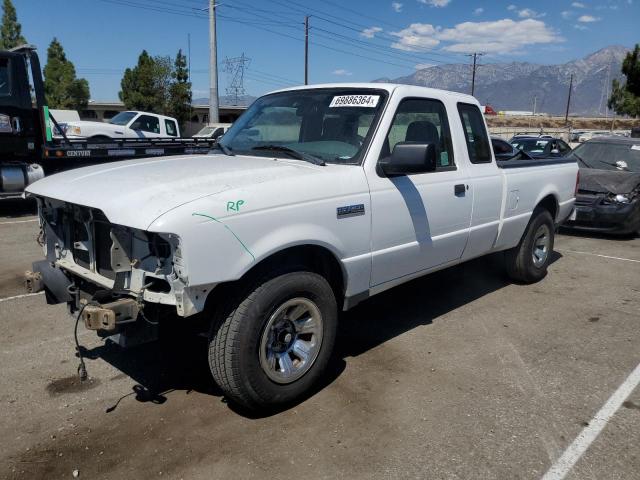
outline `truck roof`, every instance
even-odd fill
[[[304,85],[275,90],[268,93],[273,93],[309,89],[332,88],[355,88],[380,89],[385,90],[391,93],[397,90],[401,92],[404,90],[408,94],[415,94],[419,93],[425,96],[438,97],[450,97],[468,103],[480,104],[476,98],[467,94],[440,89],[412,85],[389,83],[366,82],[362,83],[346,83],[330,83],[322,84]]]
[[[120,113],[129,112],[137,114],[141,114],[153,116],[161,118],[176,120],[172,117],[166,116],[167,115],[158,114],[151,112],[142,111],[134,110],[127,110],[118,113]]]

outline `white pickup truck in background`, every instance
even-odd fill
[[[120,139],[153,138],[163,138],[180,137],[179,125],[175,118],[165,116],[152,113],[133,111],[125,111],[117,114],[107,122],[79,121],[59,122],[68,139],[84,139],[97,140]]]
[[[535,282],[545,277],[553,249],[555,227],[572,214],[578,167],[572,160],[514,160],[498,164],[494,158],[484,118],[477,101],[472,96],[421,87],[375,83],[308,86],[275,92],[258,99],[229,129],[214,152],[208,155],[137,160],[88,167],[44,178],[27,188],[38,201],[46,259],[35,264],[29,279],[36,289],[43,284],[50,303],[66,302],[87,326],[123,345],[154,338],[158,323],[171,319],[191,326],[203,321],[209,334],[209,364],[215,380],[231,400],[252,409],[287,404],[301,398],[322,375],[333,349],[339,311],[411,279],[493,252],[504,251],[507,271],[516,282]],[[426,294],[425,302],[438,302]]]

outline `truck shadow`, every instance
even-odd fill
[[[437,318],[477,299],[511,284],[504,272],[502,254],[496,254],[474,260],[413,281],[378,295],[341,315],[334,354],[326,373],[315,389],[297,403],[303,402],[335,381],[345,369],[349,358],[358,356],[386,342],[419,326],[430,324]],[[117,402],[108,408],[107,413],[115,410],[121,401],[131,397],[139,401],[158,405],[168,400],[167,395],[174,391],[197,392],[217,397],[226,402],[220,389],[215,385],[208,368],[206,338],[172,331],[160,341],[125,350],[109,342],[90,350],[84,350],[83,354],[88,358],[105,360],[135,381],[136,385]],[[248,412],[230,403],[228,408],[248,418],[262,418],[276,414],[295,405],[287,405],[278,409],[260,413]],[[555,262],[562,256],[555,251],[551,260]]]
[[[636,232],[625,234],[609,234],[600,232],[571,229],[564,227],[560,227],[559,232],[561,235],[569,237],[584,238],[601,239],[622,242],[634,240],[640,237],[640,234]]]

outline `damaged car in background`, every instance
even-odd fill
[[[577,147],[570,155],[577,159],[580,170],[580,177],[575,206],[575,213],[564,226],[572,228],[618,234],[629,234],[640,231],[640,141],[637,139],[618,137],[593,139]]]

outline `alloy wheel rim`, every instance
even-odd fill
[[[307,373],[314,363],[319,353],[322,342],[323,330],[322,316],[318,307],[314,302],[306,298],[299,297],[288,300],[278,307],[269,318],[261,337],[259,349],[259,356],[261,368],[270,379],[276,383],[283,384],[294,382]]]
[[[541,267],[546,261],[549,254],[550,238],[550,232],[549,227],[545,224],[539,226],[534,237],[532,255],[533,262],[536,267]]]

